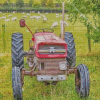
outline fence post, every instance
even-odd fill
[[[6,37],[5,39],[6,28],[4,27],[6,27],[3,23],[2,28],[2,33],[3,37],[2,35],[3,39],[3,49],[5,53],[6,43]]]
[[[64,7],[65,3],[63,1],[62,6],[62,16],[61,29],[61,38],[64,39],[65,32],[64,19]]]

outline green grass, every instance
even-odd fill
[[[28,48],[29,41],[31,38],[31,34],[28,32],[26,27],[24,28],[20,28],[19,25],[19,19],[21,19],[23,15],[20,13],[16,13],[18,14],[13,14],[12,13],[13,17],[17,16],[17,21],[15,21],[5,22],[5,21],[1,19],[0,22],[0,100],[13,100],[12,89],[11,72],[12,68],[11,61],[11,37],[12,33],[19,32],[23,33],[24,41],[24,49],[25,51],[28,50],[29,46]],[[81,23],[77,21],[75,25],[72,25],[72,24],[68,22],[69,26],[66,26],[65,29],[67,31],[72,32],[75,39],[77,60],[77,64],[76,65],[83,63],[88,66],[88,67],[90,74],[90,95],[88,99],[86,100],[99,100],[100,98],[100,56],[100,44],[98,43],[93,43],[93,41],[91,39],[92,51],[91,53],[88,53],[87,39],[85,35],[86,33],[86,29]],[[57,82],[59,83],[55,86],[51,85],[45,86],[43,82],[38,82],[35,76],[32,78],[28,76],[25,76],[23,89],[24,89],[23,94],[23,99],[26,100],[83,100],[85,99],[80,99],[76,92],[75,91],[75,76],[74,74],[68,76],[66,81]],[[50,28],[53,22],[58,21],[58,23],[61,19],[61,17],[57,18],[56,19],[55,14],[49,14],[45,16],[49,19],[48,20],[47,22],[43,22],[42,19],[38,20],[33,19],[32,21],[29,17],[26,20],[27,25],[28,25],[33,32],[34,33],[36,29],[43,28]],[[6,49],[4,53],[3,46],[3,42],[2,35],[3,37],[2,30],[2,24],[5,24],[6,26]],[[60,33],[60,22],[59,24],[54,30],[56,31],[54,31],[59,37]],[[5,16],[8,16],[9,14],[10,13],[5,13]],[[35,15],[39,15],[37,14],[31,14],[31,16]],[[2,17],[2,14],[0,14],[0,17]],[[25,64],[26,66],[26,61]]]

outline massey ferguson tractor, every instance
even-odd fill
[[[64,32],[66,33],[60,36],[64,38],[62,38],[58,37],[53,31],[52,29],[47,29],[47,28],[35,30],[37,31],[33,34],[26,24],[24,19],[22,19],[18,22],[20,22],[20,27],[24,27],[26,26],[28,28],[32,35],[32,38],[30,42],[29,40],[29,51],[23,51],[23,35],[20,33],[13,33],[12,36],[12,79],[13,95],[15,100],[22,100],[23,98],[22,93],[22,89],[24,82],[24,76],[27,75],[31,76],[31,77],[35,76],[37,77],[37,81],[42,81],[46,84],[44,85],[48,85],[48,83],[53,83],[51,84],[55,85],[60,81],[65,81],[67,76],[70,74],[75,73],[75,88],[80,97],[85,97],[85,98],[89,96],[90,85],[90,81],[88,69],[86,65],[82,64],[81,64],[76,67],[75,68],[76,62],[76,53],[74,39],[72,33],[68,32]],[[27,59],[27,62],[29,66],[29,68],[24,68],[24,57],[28,58]],[[32,45],[32,41],[33,43],[35,45]]]

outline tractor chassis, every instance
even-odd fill
[[[25,69],[24,67],[22,70],[22,83],[21,81],[23,87],[24,81],[24,76],[29,75],[31,77],[35,76],[39,74],[40,75],[42,75],[46,72],[43,71],[39,72],[32,70],[34,69],[30,70],[32,69],[29,70],[29,68]],[[68,77],[69,75],[70,74],[75,73],[75,77],[77,82],[76,81],[77,85],[80,84],[80,80],[78,80],[77,75],[77,67],[71,67],[71,68],[66,70],[66,72],[65,72]],[[51,76],[53,74],[54,76],[55,71],[52,71]],[[60,73],[59,71],[58,74]],[[56,72],[56,74],[57,74],[57,73]]]
[[[35,71],[35,67],[33,66],[34,67],[26,68],[22,68],[21,75],[22,76],[21,81],[23,87],[24,81],[24,76],[29,75],[31,77],[38,75],[47,75],[45,74],[50,75],[60,75],[64,74],[68,76],[69,76],[69,74],[75,73],[76,84],[78,84],[76,85],[80,84],[80,80],[78,80],[77,75],[77,67],[71,67],[67,66],[67,70],[65,71],[56,71],[55,73],[55,70],[53,70],[49,73],[50,72],[47,73],[46,71],[46,74],[44,70],[39,71]],[[30,57],[34,56],[34,54],[33,50],[29,50],[31,51],[25,51],[24,53],[24,57]],[[29,64],[29,66],[30,66],[30,65]]]

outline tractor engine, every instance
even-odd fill
[[[66,80],[66,76],[64,75],[67,69],[67,63],[66,59],[67,53],[67,44],[63,40],[53,33],[45,32],[38,32],[40,33],[35,33],[34,38],[32,38],[32,39],[34,43],[34,47],[33,45],[34,54],[32,59],[32,57],[28,57],[29,60],[29,58],[32,60],[30,60],[32,64],[31,63],[30,67],[31,65],[36,66],[37,70],[37,80],[40,81],[52,81],[50,80],[55,81]]]

